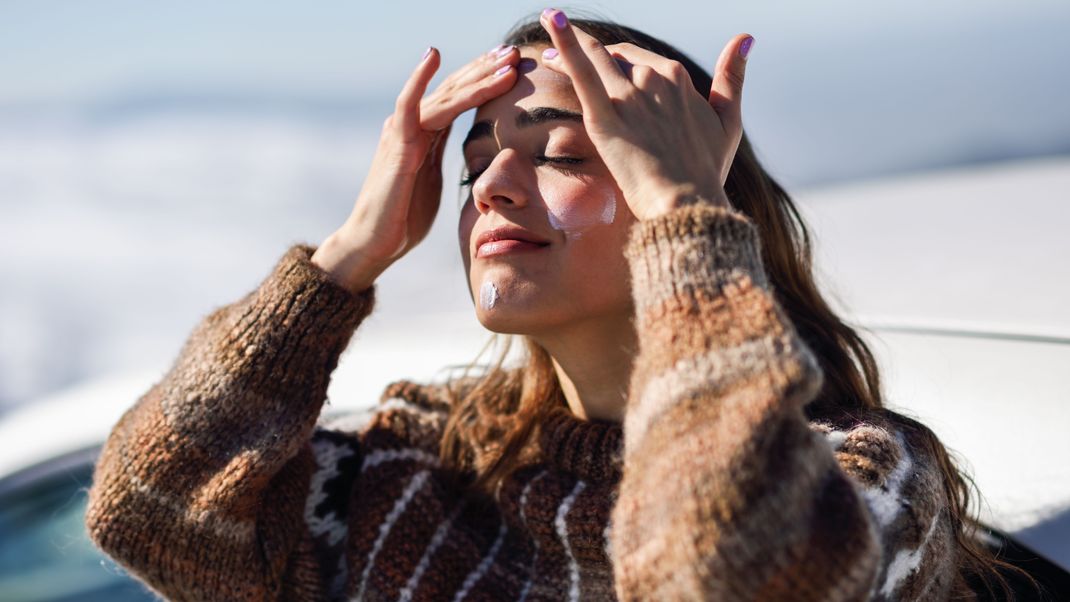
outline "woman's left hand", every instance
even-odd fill
[[[728,42],[718,60],[708,98],[704,98],[696,91],[683,64],[630,44],[603,45],[582,30],[570,24],[562,11],[548,8],[541,16],[541,24],[550,34],[554,48],[544,51],[542,64],[569,77],[580,101],[587,133],[622,191],[631,210],[640,220],[656,217],[697,196],[728,207],[729,203],[723,187],[742,136],[741,99],[746,57],[754,38],[741,33]],[[627,74],[617,61],[624,60]]]

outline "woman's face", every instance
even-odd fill
[[[531,335],[548,334],[573,325],[631,319],[632,311],[628,269],[623,253],[630,226],[636,221],[617,186],[587,135],[580,117],[581,107],[568,78],[541,66],[541,48],[524,48],[517,83],[510,91],[478,108],[473,126],[464,143],[464,155],[469,177],[476,176],[460,215],[459,241],[479,321],[491,331]]]

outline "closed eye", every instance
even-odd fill
[[[569,168],[583,163],[583,159],[575,157],[563,156],[552,156],[540,155],[535,158],[537,165],[552,164],[561,171],[568,173],[575,173],[575,170]]]
[[[567,167],[581,164],[585,161],[581,158],[565,156],[555,156],[539,155],[535,157],[536,165],[541,165],[550,164],[556,166],[563,171],[571,173],[574,171]],[[471,170],[464,176],[460,182],[460,186],[465,187],[472,186],[475,182],[485,170],[485,169]]]
[[[535,159],[539,162],[544,162],[566,164],[579,164],[584,161],[580,158],[565,156],[556,156],[538,155]]]
[[[480,169],[478,170],[471,170],[462,178],[460,182],[460,186],[465,187],[469,187],[474,184],[476,180],[486,169]]]

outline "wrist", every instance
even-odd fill
[[[701,190],[694,186],[687,185],[683,186],[673,186],[654,191],[647,197],[652,200],[643,215],[636,215],[641,219],[652,219],[670,212],[680,207],[701,204],[716,206],[731,207],[731,204],[723,188]]]
[[[365,290],[371,286],[375,280],[385,269],[368,259],[350,245],[345,244],[340,240],[337,231],[328,236],[312,255],[310,261],[326,273],[331,279],[355,294]]]
[[[700,204],[705,204],[715,206],[731,207],[731,203],[723,189],[704,191],[699,191],[692,189],[684,189],[676,191],[672,194],[668,195],[668,204],[672,210],[678,207]]]

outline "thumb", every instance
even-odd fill
[[[708,99],[709,103],[721,117],[726,129],[732,127],[742,129],[741,100],[747,58],[754,42],[754,37],[748,34],[739,34],[729,41],[720,54],[714,71],[712,84]]]

